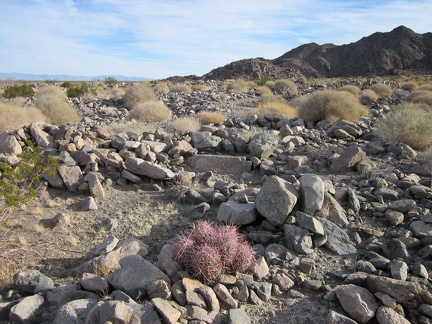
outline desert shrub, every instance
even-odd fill
[[[120,133],[129,131],[137,133],[145,133],[143,132],[153,133],[155,132],[158,126],[156,125],[138,121],[134,120],[130,120],[132,121],[120,122],[122,123],[116,123],[105,126],[106,130],[111,134],[109,135],[116,135]]]
[[[171,92],[169,93],[178,93],[191,92],[192,90],[190,86],[186,84],[175,84],[171,86],[169,91]]]
[[[302,85],[306,85],[308,80],[307,79],[306,77],[302,76],[303,77],[299,77],[297,80],[298,83]]]
[[[416,90],[414,89],[418,88],[418,84],[416,82],[412,81],[408,81],[401,85],[402,89],[410,91]]]
[[[4,162],[0,163],[1,174],[0,179],[0,194],[4,197],[5,211],[9,211],[14,208],[26,205],[31,200],[37,196],[37,190],[35,187],[40,181],[44,175],[54,176],[59,162],[53,157],[49,155],[45,155],[42,148],[33,144],[31,141],[27,141],[22,154],[20,154],[20,160],[17,166],[13,167]],[[2,221],[6,215],[2,214]]]
[[[273,93],[271,89],[269,87],[265,86],[258,86],[256,89],[256,90],[261,96],[266,95],[273,95]]]
[[[118,83],[118,80],[116,78],[112,77],[106,77],[104,80],[105,83],[110,87],[112,87]]]
[[[266,86],[272,90],[274,90],[275,85],[275,81],[268,81],[265,83],[265,87]]]
[[[418,87],[417,90],[419,90],[432,91],[432,85],[431,83],[428,83],[424,84]]]
[[[154,93],[159,94],[165,94],[169,93],[169,88],[167,84],[162,82],[160,82],[155,84],[153,89]]]
[[[59,85],[64,88],[69,88],[73,86],[73,85],[72,83],[68,81],[65,81]]]
[[[268,76],[263,76],[259,78],[256,82],[256,83],[258,86],[262,86],[267,85],[265,84],[269,81],[274,81],[274,79],[272,77]]]
[[[382,83],[378,83],[373,85],[369,88],[369,89],[373,91],[380,97],[385,97],[391,94],[393,90],[392,89],[389,85]]]
[[[208,91],[212,88],[204,84],[195,84],[191,86],[191,89],[194,91]]]
[[[30,97],[34,96],[34,91],[31,85],[29,84],[23,84],[21,85],[15,85],[7,86],[4,91],[3,96],[4,98],[11,99],[17,97]]]
[[[197,131],[201,128],[201,124],[196,118],[186,117],[176,118],[171,124],[171,127],[175,130],[177,130],[184,133]]]
[[[294,117],[298,116],[298,112],[297,109],[291,106],[286,103],[283,103],[275,101],[276,102],[262,102],[258,104],[256,111],[259,115],[267,115],[265,114],[276,116],[280,115],[288,117]]]
[[[432,105],[432,91],[424,90],[416,90],[410,94],[408,100],[414,103],[421,103],[429,105]]]
[[[215,281],[221,275],[226,273],[245,272],[249,271],[253,266],[255,259],[255,253],[252,247],[242,237],[235,226],[231,225],[216,225],[206,221],[200,221],[189,231],[183,234],[179,241],[174,244],[176,252],[176,260],[179,265],[192,272],[194,276],[207,282]]]
[[[85,81],[81,82],[80,86],[76,86],[72,85],[73,86],[68,87],[66,93],[68,98],[80,97],[85,95],[89,90],[88,85]]]
[[[130,110],[133,107],[138,104],[143,103],[150,101],[157,101],[157,98],[152,89],[148,87],[143,84],[135,84],[128,88],[122,98],[123,103],[126,108]]]
[[[129,117],[131,119],[135,119],[136,121],[147,122],[155,122],[166,121],[171,119],[171,112],[168,107],[163,104],[162,102],[158,101],[149,101],[147,102],[140,103],[136,105],[130,110]]]
[[[334,91],[329,90],[325,91],[319,91],[306,96],[305,99],[300,102],[299,113],[300,117],[307,121],[316,122],[323,120],[334,119],[340,120],[342,119],[350,121],[357,121],[362,116],[369,116],[369,111],[365,106],[361,105],[357,97],[350,93],[343,91]]]
[[[54,86],[47,86],[40,89],[36,95],[35,101],[34,103],[37,108],[41,110],[46,117],[46,121],[53,124],[58,125],[67,123],[72,122],[72,123],[77,122],[81,119],[75,108],[68,104],[67,99],[64,93],[61,88]]]
[[[360,96],[360,101],[363,103],[373,103],[377,101],[379,97],[375,91],[368,89],[361,91]]]
[[[405,102],[405,103],[393,107],[391,111],[377,120],[375,127],[375,132],[376,136],[386,143],[399,142],[405,143],[415,149],[422,150],[432,146],[432,113],[424,109],[424,106],[418,104]]]
[[[356,96],[358,96],[360,92],[360,88],[356,87],[358,86],[350,85],[346,85],[344,86],[339,90],[344,91],[346,91],[351,93]]]
[[[243,93],[245,93],[249,91],[250,87],[249,84],[244,80],[240,79],[229,83],[226,88],[228,92],[229,91],[235,91]]]
[[[207,111],[200,111],[197,115],[197,117],[199,121],[202,125],[215,124],[217,124],[222,122],[225,120],[225,116],[222,114],[217,112]]]
[[[286,104],[287,102],[285,98],[281,96],[277,95],[272,95],[272,94],[270,95],[265,95],[261,96],[259,100],[259,104],[264,103],[277,103]]]
[[[284,96],[286,98],[290,98],[297,95],[298,91],[297,87],[293,81],[286,79],[283,79],[275,81],[274,89],[273,90],[276,94]]]
[[[0,119],[0,133],[7,131],[15,130],[25,125],[35,122],[41,122],[45,121],[45,117],[42,112],[42,111],[34,107],[25,107],[21,105],[14,102],[0,102],[0,115],[2,116]]]

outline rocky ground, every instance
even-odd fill
[[[74,99],[73,103],[84,117],[83,122],[70,126],[35,125],[1,136],[1,159],[13,164],[25,138],[31,137],[48,152],[59,155],[61,166],[56,177],[46,179],[39,189],[39,197],[26,208],[9,215],[0,239],[1,269],[11,274],[20,271],[13,279],[15,285],[1,291],[0,321],[46,323],[177,323],[432,323],[431,275],[432,271],[432,202],[431,173],[426,164],[420,163],[414,150],[401,143],[386,145],[373,137],[374,118],[383,114],[407,95],[399,90],[370,107],[373,118],[365,118],[356,123],[341,121],[332,125],[308,125],[296,118],[252,116],[246,119],[244,113],[252,110],[258,99],[257,93],[227,93],[217,87],[212,90],[159,96],[177,116],[192,116],[201,110],[220,111],[228,117],[223,124],[203,127],[200,131],[189,134],[174,134],[167,124],[146,125],[146,130],[135,131],[132,124],[126,124],[124,133],[110,134],[114,124],[125,122],[128,112],[117,98]],[[205,283],[194,280],[173,260],[173,241],[199,219],[236,224],[257,252],[256,264],[250,273],[225,275],[217,282]],[[349,81],[317,81],[301,86],[300,93],[307,93],[324,88],[338,88]],[[367,81],[348,80],[362,87],[368,87]]]

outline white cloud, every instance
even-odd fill
[[[238,59],[253,57],[275,58],[289,50],[306,42],[343,44],[355,41],[376,31],[388,31],[402,24],[422,33],[429,31],[432,5],[431,1],[418,1],[414,4],[408,1],[321,1],[313,0],[299,1],[269,0],[265,2],[257,0],[161,0],[157,1],[139,0],[26,0],[21,1],[3,0],[0,5],[3,18],[0,22],[0,29],[10,31],[0,35],[1,50],[0,65],[5,72],[14,71],[28,73],[89,75],[108,74],[119,74],[152,77],[166,77],[171,75],[202,74],[212,69]]]

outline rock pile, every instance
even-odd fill
[[[371,134],[373,119],[364,119],[356,123],[341,121],[329,126],[324,123],[309,125],[301,119],[253,115],[245,120],[234,117],[217,126],[203,126],[201,130],[179,138],[160,130],[139,134],[129,131],[112,136],[102,127],[93,124],[87,128],[34,124],[11,133],[0,135],[0,160],[15,166],[26,140],[30,138],[43,147],[46,153],[57,156],[61,164],[56,177],[46,177],[46,185],[81,193],[87,196],[80,204],[82,211],[97,208],[97,201],[105,196],[104,187],[115,183],[119,185],[135,184],[147,189],[163,190],[165,180],[197,178],[213,191],[211,196],[191,188],[185,193],[186,199],[196,204],[193,214],[196,219],[203,217],[210,204],[218,205],[217,220],[239,226],[258,253],[253,272],[223,275],[217,282],[206,283],[196,280],[175,262],[174,239],[149,247],[142,241],[132,238],[120,241],[112,234],[93,251],[95,256],[71,272],[80,279],[76,284],[62,286],[35,270],[20,272],[13,277],[17,289],[0,304],[0,320],[20,322],[32,321],[51,323],[248,323],[250,319],[242,306],[246,304],[259,305],[279,296],[286,298],[305,298],[304,291],[322,295],[326,301],[339,304],[339,309],[330,311],[325,318],[326,323],[366,323],[373,319],[380,323],[430,323],[432,319],[431,273],[432,269],[432,194],[430,173],[415,166],[415,151],[403,143],[387,146],[375,141]],[[215,181],[212,172],[241,174],[241,182]],[[375,114],[384,113],[386,105],[376,105]],[[263,130],[257,135],[250,131],[252,125]],[[59,215],[54,224],[67,221]]]

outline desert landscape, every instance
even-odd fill
[[[388,33],[376,33],[345,46],[305,44],[271,61],[263,58],[241,60],[213,70],[202,76],[177,76],[162,80],[126,82],[110,77],[97,81],[30,81],[6,80],[0,82],[0,192],[0,321],[6,323],[298,323],[432,323],[432,33],[418,34],[402,25]]]

